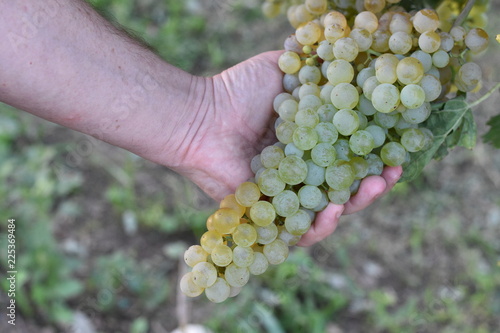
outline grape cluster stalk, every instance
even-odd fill
[[[356,192],[363,177],[382,174],[384,166],[404,166],[412,162],[412,153],[424,150],[433,142],[433,132],[424,126],[432,111],[431,103],[442,100],[451,93],[475,91],[481,86],[482,73],[478,65],[469,61],[470,55],[483,52],[488,47],[488,36],[482,28],[452,27],[449,31],[441,28],[442,23],[436,11],[428,8],[410,12],[397,5],[398,0],[344,1],[352,7],[342,9],[325,0],[306,0],[299,4],[289,5],[286,11],[289,22],[296,30],[284,42],[284,53],[280,56],[278,66],[284,72],[283,83],[284,92],[275,97],[273,107],[278,116],[274,127],[278,142],[263,149],[250,163],[255,176],[238,187],[235,192],[223,199],[218,210],[209,217],[199,245],[193,245],[184,253],[184,261],[193,269],[181,278],[180,287],[187,296],[196,297],[204,292],[209,300],[217,303],[237,295],[252,275],[262,275],[270,265],[278,265],[286,260],[290,249],[310,227],[316,213],[325,209],[329,202],[342,205]],[[266,1],[263,6],[264,14],[271,16],[284,9],[287,1]]]

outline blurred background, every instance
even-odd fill
[[[417,180],[409,184],[400,184],[389,194],[361,213],[343,217],[337,231],[322,243],[309,248],[295,248],[285,263],[250,281],[239,296],[222,304],[211,304],[203,297],[186,301],[177,295],[179,271],[185,268],[179,261],[186,246],[197,244],[207,218],[216,207],[215,203],[190,182],[169,170],[120,149],[0,104],[0,149],[1,273],[6,272],[6,220],[16,218],[17,285],[16,296],[17,311],[16,326],[8,325],[2,314],[0,332],[165,333],[186,322],[202,324],[215,332],[320,332],[337,333],[360,332],[445,332],[481,333],[498,332],[500,325],[500,151],[482,143],[481,136],[489,129],[485,124],[492,115],[498,114],[499,91],[474,110],[478,127],[478,142],[475,150],[456,149],[440,162],[432,162]],[[164,59],[195,75],[213,75],[260,52],[281,48],[284,40],[292,31],[284,16],[268,20],[261,15],[260,0],[183,1],[168,0],[90,0],[107,17],[122,25],[152,46]],[[489,52],[477,60],[485,74],[485,88],[473,100],[498,81],[499,44],[492,41]],[[490,36],[495,36],[500,25],[499,4],[492,1],[488,25]],[[0,300],[3,314],[7,303],[7,282],[2,274]]]

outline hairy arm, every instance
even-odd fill
[[[0,100],[17,108],[48,120],[87,134],[133,152],[145,158],[171,166],[175,166],[179,147],[190,131],[195,131],[200,121],[198,111],[202,106],[203,97],[211,87],[207,79],[191,75],[167,63],[104,19],[82,0],[18,0],[0,2],[0,33],[3,37],[0,41]]]

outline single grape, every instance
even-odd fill
[[[192,280],[196,285],[200,287],[205,288],[209,287],[215,283],[217,276],[217,271],[213,264],[206,262],[200,262],[193,267],[192,272]]]
[[[250,273],[247,267],[240,267],[233,263],[226,267],[226,269],[224,275],[224,277],[228,284],[233,287],[242,287],[248,282]]]
[[[201,262],[205,262],[207,260],[208,254],[200,245],[192,245],[185,251],[184,256],[184,260],[187,265],[191,267],[194,267],[197,263]]]
[[[328,185],[332,188],[336,190],[341,190],[346,189],[350,187],[354,180],[354,172],[351,166],[347,162],[343,161],[337,161],[332,165],[326,168],[325,179]]]
[[[269,263],[266,257],[263,253],[259,252],[254,253],[255,257],[253,262],[248,268],[250,274],[255,275],[260,275],[264,273],[267,269],[269,265]]]
[[[229,246],[222,244],[220,244],[215,246],[211,254],[211,258],[214,264],[220,267],[224,267],[228,265],[232,262],[233,258],[233,252]]]
[[[285,73],[289,74],[293,74],[297,72],[298,72],[301,67],[301,64],[300,57],[297,53],[290,51],[285,51],[280,57],[278,61],[279,68]]]
[[[375,109],[380,112],[384,113],[388,113],[394,111],[400,103],[400,93],[397,87],[391,84],[387,83],[382,83],[375,88],[372,94],[372,102]]]
[[[289,250],[287,245],[281,239],[277,239],[270,243],[264,246],[263,253],[268,261],[270,265],[276,265],[280,264],[284,262],[288,256]]]
[[[205,289],[205,293],[208,299],[212,302],[216,303],[220,303],[226,300],[230,295],[230,287],[228,283],[227,283],[225,279],[218,277],[213,285]]]
[[[294,214],[285,218],[285,227],[288,232],[293,235],[302,235],[308,231],[312,222],[311,218],[307,212],[301,209]]]
[[[278,237],[278,230],[276,225],[272,223],[266,226],[256,228],[257,234],[257,243],[262,244],[268,244]]]
[[[294,214],[298,211],[300,204],[297,194],[289,190],[284,190],[272,199],[272,204],[274,205],[276,212],[279,216],[287,217]]]
[[[204,289],[205,288],[201,287],[194,283],[193,278],[193,273],[191,272],[187,272],[181,279],[180,284],[180,288],[183,293],[189,297],[194,297],[198,296],[202,293],[203,293]]]
[[[275,196],[281,192],[285,189],[286,184],[281,178],[277,169],[265,169],[260,175],[258,181],[258,185],[262,193],[267,196]]]
[[[359,118],[357,114],[353,110],[347,109],[343,109],[335,113],[333,120],[333,124],[339,133],[345,136],[351,135],[353,133],[359,128]]]
[[[275,220],[276,214],[274,207],[270,202],[266,201],[259,201],[250,207],[250,218],[256,225],[261,226],[265,226],[270,224]]]
[[[394,142],[389,142],[382,147],[380,154],[381,159],[386,165],[393,166],[398,166],[403,164],[406,158],[406,151],[404,147],[400,143]]]

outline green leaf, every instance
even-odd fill
[[[492,144],[494,147],[500,149],[500,114],[498,115],[493,117],[486,123],[491,127],[487,133],[483,136],[484,142]]]
[[[427,164],[433,159],[439,159],[443,157],[448,153],[448,149],[457,146],[462,146],[470,149],[475,145],[476,135],[476,127],[470,107],[466,102],[463,95],[450,100],[444,104],[435,105],[429,119],[425,122],[424,127],[430,129],[434,135],[433,141],[427,150],[411,154],[411,162],[405,167],[401,182],[410,181],[416,178]]]

